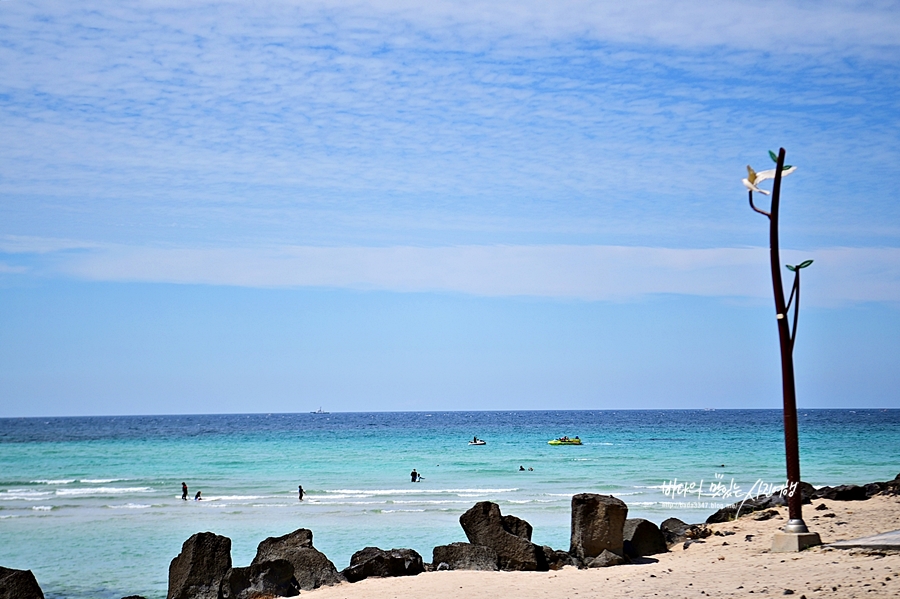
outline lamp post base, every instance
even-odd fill
[[[809,547],[821,545],[821,540],[818,533],[808,532],[776,532],[773,538],[771,553],[799,552]]]

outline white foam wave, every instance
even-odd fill
[[[149,487],[129,487],[125,488],[109,487],[97,487],[95,488],[57,489],[55,493],[60,496],[78,496],[101,495],[111,495],[135,493],[146,493],[153,492],[153,489]]]
[[[395,500],[390,503],[397,504],[432,504],[436,505],[453,504],[467,504],[470,502],[456,500],[447,499],[449,500]]]
[[[78,482],[86,484],[106,484],[116,482],[121,482],[129,479],[114,478],[109,479],[80,479]]]
[[[104,506],[111,509],[145,509],[153,506],[149,504],[142,504],[129,503],[122,505],[109,505]]]
[[[344,494],[337,494],[335,495],[329,495],[322,498],[328,500],[335,499],[339,499],[356,498],[354,499],[366,498],[374,496],[374,494],[371,495],[367,494],[348,495]]]
[[[519,490],[518,488],[480,489],[429,489],[418,488],[414,489],[377,489],[371,490],[349,489],[344,489],[326,490],[325,492],[330,494],[333,493],[351,495],[360,495],[364,496],[375,495],[393,495],[416,494],[453,494],[466,493],[483,495],[483,494],[515,492]]]
[[[30,481],[31,483],[36,484],[61,485],[64,484],[69,484],[75,482],[75,479],[55,479],[53,480],[39,479]]]
[[[16,515],[0,515],[0,519],[6,519],[19,517]]]
[[[264,499],[276,497],[274,496],[250,496],[234,495],[232,496],[204,497],[202,497],[202,500],[207,501],[256,501]]]
[[[23,489],[10,489],[0,494],[0,500],[7,501],[17,500],[30,501],[38,501],[49,496],[53,495],[53,491],[35,491]]]
[[[387,513],[408,512],[412,513],[415,512],[423,512],[426,510],[422,509],[401,509],[397,510],[381,510],[381,513]]]
[[[54,508],[51,506],[44,506],[41,505],[37,506],[32,506],[31,510],[40,511],[50,511]]]

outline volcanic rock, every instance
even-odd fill
[[[604,549],[599,556],[586,560],[586,568],[599,568],[620,565],[628,562],[624,557],[605,549]]]
[[[612,496],[584,493],[574,495],[572,499],[571,532],[570,554],[586,564],[590,558],[598,557],[605,549],[619,556],[624,555],[623,538],[623,531],[628,509],[624,502]]]
[[[370,577],[412,576],[424,572],[424,567],[421,555],[411,549],[397,549],[385,550],[375,547],[367,547],[355,553],[351,556],[350,566],[341,572],[347,581],[354,582]]]
[[[485,501],[477,503],[460,517],[460,523],[470,543],[492,548],[498,555],[498,566],[504,570],[544,571],[548,569],[543,549],[526,538],[509,532],[504,525],[504,519],[497,504]],[[508,518],[505,523],[521,534],[527,530],[529,537],[531,527],[527,522],[515,518],[519,523],[510,526],[513,521]]]
[[[345,580],[332,563],[325,555],[313,547],[313,535],[311,530],[301,528],[287,535],[267,538],[259,544],[256,556],[250,566],[264,562],[281,559],[289,561],[293,568],[293,575],[302,590],[312,590],[319,587],[337,584]]]
[[[623,530],[623,548],[626,555],[630,557],[639,557],[668,552],[665,538],[657,525],[647,519],[626,519]]]
[[[441,569],[458,570],[479,570],[494,571],[498,570],[498,555],[496,551],[489,547],[467,543],[456,542],[451,544],[434,547],[432,564],[435,570]]]
[[[232,542],[229,538],[209,532],[195,534],[185,541],[180,554],[170,562],[167,599],[218,599],[220,583],[232,566],[230,551]]]
[[[227,572],[221,583],[220,590],[220,599],[267,599],[273,597],[291,597],[299,594],[300,587],[293,574],[294,570],[292,564],[286,560],[280,559],[276,560],[258,562],[248,567],[238,568],[233,568]]]
[[[33,574],[30,570],[20,570],[8,568],[0,566],[0,599],[44,599],[44,595]]]

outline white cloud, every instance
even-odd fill
[[[118,246],[61,255],[54,262],[61,273],[86,280],[223,285],[255,287],[322,287],[413,292],[449,292],[487,296],[528,296],[590,300],[624,301],[652,294],[673,294],[770,299],[771,289],[767,248],[670,249],[665,247],[559,246],[465,246],[432,248],[414,247],[311,247],[289,246],[267,249],[165,249]],[[803,301],[805,305],[832,305],[850,302],[900,302],[900,249],[833,248],[808,251],[783,251],[783,262],[794,263],[813,257],[815,264],[803,272]],[[785,285],[789,286],[789,273],[784,269]]]
[[[894,4],[831,2],[737,2],[434,1],[109,2],[4,2],[0,24],[0,232],[42,234],[138,244],[217,245],[258,242],[327,245],[518,243],[588,243],[679,246],[757,243],[755,223],[721,207],[738,205],[742,169],[782,143],[802,169],[791,200],[806,201],[805,225],[822,232],[815,245],[896,244],[898,160],[896,52],[900,21]],[[890,229],[872,241],[877,226]]]
[[[15,266],[0,262],[0,274],[19,274],[27,272],[27,268],[20,266]]]

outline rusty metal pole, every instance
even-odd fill
[[[781,354],[783,398],[783,411],[788,488],[796,490],[788,498],[789,520],[783,531],[790,533],[802,533],[809,532],[802,518],[802,497],[800,486],[799,444],[791,334],[787,320],[786,308],[780,267],[781,263],[779,252],[778,217],[782,169],[785,161],[785,149],[780,147],[777,161],[772,193],[770,225],[770,260]]]

